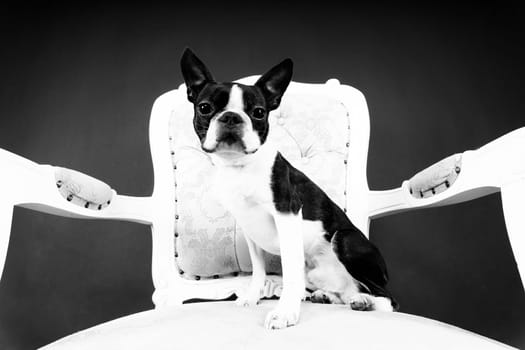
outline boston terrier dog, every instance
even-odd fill
[[[294,65],[290,59],[286,59],[261,76],[253,86],[229,82],[216,82],[204,63],[189,49],[185,49],[181,59],[181,67],[187,90],[187,98],[194,106],[194,129],[200,140],[202,149],[209,154],[216,168],[213,188],[222,204],[235,218],[245,234],[253,269],[251,281],[245,293],[237,298],[237,304],[244,306],[256,305],[260,299],[265,281],[265,267],[262,250],[281,256],[283,279],[283,290],[277,306],[266,317],[265,328],[278,330],[298,323],[301,302],[304,298],[306,289],[312,292],[310,297],[312,302],[347,304],[354,310],[372,310],[393,311],[398,305],[385,287],[388,279],[386,265],[379,251],[349,219],[345,213],[314,183],[303,173],[292,166],[269,140],[269,112],[277,108],[291,80]]]

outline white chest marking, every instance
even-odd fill
[[[265,144],[256,153],[245,156],[237,160],[226,160],[212,153],[212,159],[216,167],[213,188],[216,193],[217,198],[235,218],[243,229],[261,248],[268,250],[274,245],[275,235],[275,225],[271,214],[274,210],[273,198],[271,187],[272,166],[276,155],[276,149],[270,144]]]

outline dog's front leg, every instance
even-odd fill
[[[283,276],[283,290],[279,301],[276,308],[268,313],[264,326],[268,329],[279,329],[294,325],[298,322],[300,311],[301,302],[304,297],[305,290],[304,267],[304,250],[300,214],[284,213],[277,212],[274,217],[279,238],[280,252]]]
[[[245,234],[245,238],[247,243],[252,266],[252,276],[248,288],[240,295],[236,301],[237,305],[244,306],[253,306],[257,304],[262,295],[266,276],[264,258],[262,249],[259,247]]]

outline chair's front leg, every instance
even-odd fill
[[[5,262],[10,236],[12,221],[13,209],[20,199],[27,197],[27,192],[31,190],[33,179],[38,178],[40,174],[34,175],[34,171],[39,165],[24,158],[7,151],[0,149],[0,184],[1,188],[0,203],[0,278],[1,278]]]
[[[508,235],[517,265],[523,285],[525,286],[525,200],[525,178],[506,184],[501,187],[501,195],[505,221]]]
[[[12,217],[14,205],[6,198],[0,199],[0,281],[2,276],[2,275],[9,243],[10,234],[12,221]]]

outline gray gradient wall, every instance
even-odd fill
[[[493,6],[436,4],[425,8],[410,6],[339,6],[325,2],[321,5],[272,5],[264,1],[253,1],[242,8],[234,4],[169,6],[109,4],[77,4],[48,2],[1,5],[0,14],[0,147],[41,163],[59,165],[83,171],[109,183],[122,194],[149,195],[153,184],[148,143],[148,118],[155,97],[178,86],[182,81],[177,62],[184,46],[191,46],[210,66],[220,81],[260,73],[286,56],[295,59],[296,81],[319,82],[334,77],[361,90],[367,98],[371,116],[371,138],[368,172],[371,189],[394,188],[417,171],[450,154],[474,148],[525,124],[525,68],[524,8],[500,2]],[[16,208],[7,262],[0,286],[0,349],[35,348],[65,335],[113,318],[152,308],[150,272],[151,246],[149,228],[138,224],[71,220]],[[389,266],[392,289],[406,312],[426,316],[471,330],[518,347],[525,347],[525,297],[506,235],[499,194],[451,207],[408,213],[376,220],[371,224],[371,239],[382,249]],[[18,183],[1,185],[25,186]]]

